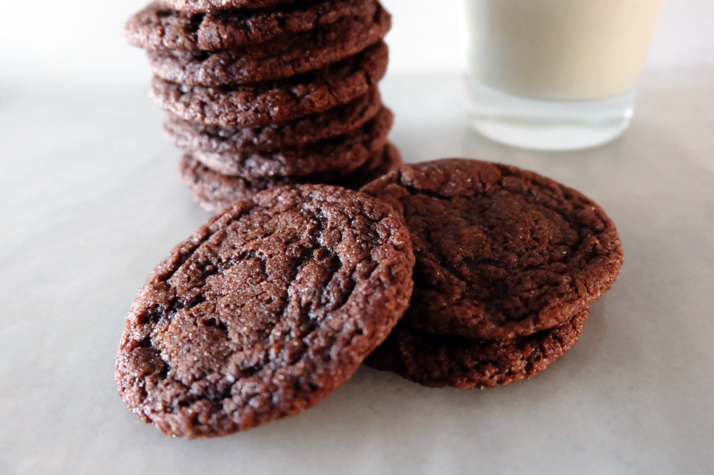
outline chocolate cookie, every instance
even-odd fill
[[[298,0],[161,0],[161,3],[178,10],[190,12],[211,12],[223,9],[230,9],[234,8],[243,9],[252,9],[272,7],[294,3],[298,3]]]
[[[273,123],[257,127],[230,127],[210,126],[189,122],[170,113],[164,124],[164,129],[169,139],[178,147],[185,150],[194,150],[210,153],[232,153],[265,152],[287,147],[294,147],[345,134],[358,128],[375,116],[382,106],[377,86],[372,88],[366,94],[344,105],[335,107],[324,112],[308,115],[292,121]]]
[[[358,55],[328,66],[323,69],[272,82],[229,87],[188,86],[170,82],[155,77],[152,83],[151,97],[162,108],[187,120],[207,125],[251,127],[260,126],[275,122],[293,120],[312,113],[322,112],[347,103],[367,93],[384,75],[388,61],[388,48],[382,41]]]
[[[377,174],[379,167],[374,165],[382,156],[384,162],[394,162],[395,148],[388,146],[381,151],[375,153],[373,158],[366,164],[351,173],[344,170],[338,170],[313,174],[304,176],[281,176],[249,178],[222,175],[208,168],[189,154],[185,154],[179,164],[178,171],[181,182],[191,190],[197,203],[208,212],[215,213],[219,212],[237,200],[249,198],[261,191],[284,186],[309,183],[327,183],[356,189],[362,186]],[[400,159],[396,152],[396,160]]]
[[[510,166],[472,160],[451,159],[405,166],[366,186],[362,191],[390,202],[404,216],[410,232],[416,258],[414,296],[404,319],[412,328],[431,333],[489,339],[502,339],[529,335],[558,325],[586,309],[611,287],[619,274],[623,260],[623,250],[614,224],[597,204],[577,191],[542,176]]]
[[[369,46],[379,42],[392,25],[390,15],[377,3],[373,3],[375,12],[366,16],[352,16],[346,17],[333,24],[296,35],[284,35],[271,41],[235,50],[226,50],[212,53],[203,51],[182,51],[162,50],[148,51],[149,62],[155,74],[165,80],[186,85],[223,86],[261,82],[285,78],[323,67],[359,53]]]
[[[308,185],[268,191],[236,204],[214,218],[171,252],[152,273],[131,307],[117,357],[116,382],[126,405],[144,421],[155,425],[165,434],[190,438],[222,436],[296,414],[312,406],[350,378],[365,357],[385,339],[406,308],[412,287],[410,276],[414,261],[407,231],[388,205],[358,192],[322,185]]]
[[[560,357],[572,347],[579,337],[589,311],[585,310],[556,327],[538,332],[528,336],[502,340],[486,340],[430,334],[414,330],[407,325],[400,323],[384,343],[365,360],[365,364],[376,369],[395,372],[405,378],[428,387],[487,388],[529,378],[543,371],[555,360]]]
[[[387,135],[392,125],[394,115],[384,107],[374,119],[361,127],[347,134],[317,142],[301,147],[285,148],[271,152],[245,153],[231,152],[220,154],[190,151],[194,158],[213,170],[225,175],[241,176],[249,178],[277,176],[302,176],[317,173],[338,170],[345,173],[354,170],[369,160],[374,153],[382,150],[387,140]]]
[[[248,10],[224,9],[209,13],[192,13],[173,10],[155,2],[133,16],[126,24],[125,33],[128,42],[133,46],[154,50],[168,49],[173,50],[199,50],[212,51],[230,49],[266,42],[284,34],[305,32],[315,28],[332,24],[347,16],[364,16],[374,12],[375,8],[374,0],[329,0],[316,3],[299,3],[268,9]]]

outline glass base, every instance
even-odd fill
[[[492,140],[516,147],[540,150],[573,150],[594,147],[609,142],[623,133],[629,125],[632,117],[636,91],[600,100],[576,102],[559,102],[534,100],[513,96],[493,89],[467,77],[468,109],[470,121],[475,130]]]

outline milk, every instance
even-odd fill
[[[513,95],[531,99],[558,101],[583,101],[606,98],[631,91],[638,83],[664,0],[465,0],[471,38],[470,51],[470,73],[474,79],[490,87]]]

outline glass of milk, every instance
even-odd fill
[[[465,0],[470,41],[468,83],[470,121],[476,130],[494,140],[519,147],[548,150],[568,150],[592,147],[608,142],[624,132],[631,120],[637,87],[664,0]]]

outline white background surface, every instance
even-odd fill
[[[206,442],[169,439],[131,414],[118,397],[113,379],[114,359],[129,304],[156,263],[207,219],[173,173],[179,153],[161,137],[162,112],[146,99],[148,72],[142,53],[124,45],[120,30],[126,17],[142,5],[138,2],[66,2],[6,2],[0,45],[0,466],[0,474],[250,473],[363,474],[701,474],[714,473],[714,216],[714,77],[711,33],[712,1],[670,0],[644,83],[633,126],[619,141],[591,151],[563,154],[536,153],[499,146],[477,136],[468,128],[457,70],[460,60],[455,2],[384,1],[394,13],[391,74],[383,83],[383,99],[397,114],[391,137],[409,162],[448,156],[472,157],[511,163],[546,174],[580,190],[600,203],[618,225],[627,256],[622,274],[612,291],[594,305],[579,344],[545,373],[529,381],[486,391],[423,388],[392,375],[362,368],[353,379],[320,404],[299,416],[236,435]]]
[[[123,24],[130,15],[145,5],[149,0],[98,1],[80,0],[53,1],[49,0],[19,1],[5,0],[2,9],[3,24],[0,30],[0,78],[17,82],[119,84],[139,84],[148,80],[149,74],[144,55],[140,50],[127,47],[122,34]],[[413,73],[453,73],[463,69],[466,55],[464,23],[462,17],[462,0],[383,0],[384,4],[393,15],[394,25],[387,39],[391,49],[390,72],[394,74]],[[705,63],[714,64],[714,0],[667,0],[660,29],[653,47],[649,62],[650,68],[689,67]]]
[[[113,379],[115,352],[132,298],[156,263],[207,219],[174,175],[178,152],[161,137],[162,113],[145,98],[146,87],[48,91],[26,88],[5,89],[0,102],[0,140],[3,146],[0,167],[0,474],[345,474],[714,474],[714,317],[714,136],[714,74],[705,71],[669,72],[648,74],[639,103],[639,115],[626,135],[606,147],[580,153],[552,154],[514,150],[487,142],[468,130],[458,79],[406,77],[384,80],[384,101],[396,111],[397,121],[391,137],[409,162],[447,156],[477,157],[516,164],[545,174],[581,190],[601,204],[617,224],[626,253],[622,275],[612,290],[594,305],[579,343],[544,373],[528,381],[486,391],[424,388],[393,375],[364,368],[330,397],[299,416],[209,442],[171,439],[139,421],[120,401]]]

